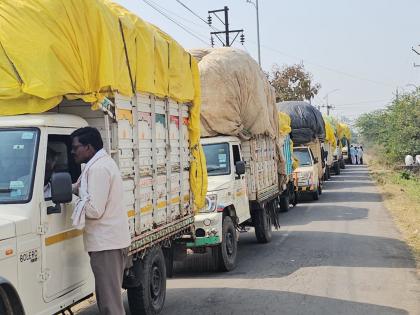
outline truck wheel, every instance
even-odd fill
[[[231,217],[227,216],[223,219],[222,238],[222,243],[215,247],[213,253],[213,260],[214,258],[218,270],[223,271],[230,271],[236,268],[237,248],[237,237],[236,230],[232,221]]]
[[[331,179],[331,169],[329,166],[327,169],[327,180]]]
[[[287,196],[281,197],[280,198],[280,208],[281,212],[285,212],[289,211],[289,204],[290,200],[288,194]]]
[[[140,273],[141,285],[134,288],[128,288],[127,292],[128,302],[131,314],[141,314],[152,315],[159,314],[163,307],[166,295],[166,274],[165,259],[161,247],[153,247],[146,255],[143,260],[143,267]]]
[[[345,163],[343,158],[341,161],[340,159],[340,167],[341,169],[345,169]]]
[[[322,185],[320,181],[318,184],[318,191],[319,195],[322,195]]]
[[[265,208],[258,208],[260,209],[255,209],[252,213],[252,220],[254,224],[255,234],[256,238],[259,243],[268,243],[271,241],[272,235],[272,227],[271,220],[270,216]]]
[[[341,172],[339,163],[337,162],[334,167],[334,170],[336,175],[340,175],[340,171]]]
[[[319,193],[318,189],[314,191],[312,197],[314,201],[319,200]]]

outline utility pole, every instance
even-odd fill
[[[323,107],[327,108],[327,115],[331,114],[330,113],[330,109],[334,109],[335,107],[331,105],[329,105],[329,100],[328,98],[329,94],[333,93],[334,92],[339,91],[339,89],[335,89],[327,93],[324,97],[325,100],[326,98],[326,105],[322,105],[321,107]]]
[[[420,51],[419,53],[414,47],[412,47],[412,51],[416,53],[418,55],[420,55]],[[416,64],[414,61],[413,66],[416,67],[420,67],[420,64]]]
[[[248,4],[249,3],[250,3],[254,5],[256,10],[257,29],[257,33],[258,49],[258,61],[261,68],[261,60],[260,43],[260,38],[259,21],[259,11],[258,0],[254,0],[256,1],[254,3],[253,0],[246,0]]]
[[[214,15],[225,27],[225,31],[216,31],[210,32],[211,36],[211,40],[212,48],[214,45],[213,35],[221,42],[224,47],[230,47],[234,42],[240,33],[240,41],[242,45],[244,42],[244,38],[243,29],[234,30],[230,30],[229,27],[229,19],[228,14],[229,8],[226,6],[222,9],[208,11],[209,16],[208,17],[208,23],[211,27],[212,23],[212,16],[210,15]],[[224,14],[224,21],[216,14],[221,12],[225,13]],[[225,41],[224,41],[218,36],[222,34],[225,34]],[[232,41],[230,38],[230,34],[236,34]]]

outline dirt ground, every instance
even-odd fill
[[[413,177],[409,179],[402,178],[401,171],[396,171],[383,166],[380,162],[371,155],[367,155],[366,160],[369,166],[370,174],[377,184],[382,194],[385,205],[392,215],[400,231],[409,245],[417,264],[417,273],[420,274],[420,179]]]

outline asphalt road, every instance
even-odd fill
[[[213,273],[205,263],[192,270],[184,265],[178,265],[175,277],[169,280],[165,307],[162,314],[313,314],[317,315],[338,314],[378,314],[385,315],[420,314],[420,280],[416,274],[414,261],[382,202],[381,197],[369,176],[366,166],[348,166],[339,176],[335,176],[324,185],[324,192],[316,202],[303,202],[281,216],[282,228],[274,233],[272,242],[268,244],[257,244],[253,232],[241,234],[239,246],[239,264],[234,271],[227,273]],[[90,315],[99,314],[93,304],[77,314]]]

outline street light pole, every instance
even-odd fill
[[[329,116],[330,110],[330,109],[334,107],[332,106],[330,106],[329,103],[328,98],[329,94],[333,93],[334,92],[341,90],[339,89],[335,89],[327,93],[324,97],[325,100],[326,98],[326,106],[322,106],[322,107],[326,107],[327,109],[327,116]]]
[[[255,4],[252,0],[246,0],[248,4],[249,3],[250,3],[254,5],[256,9],[257,28],[257,34],[258,52],[258,62],[261,68],[261,61],[260,44],[260,39],[259,22],[259,11],[258,0],[255,0]]]

